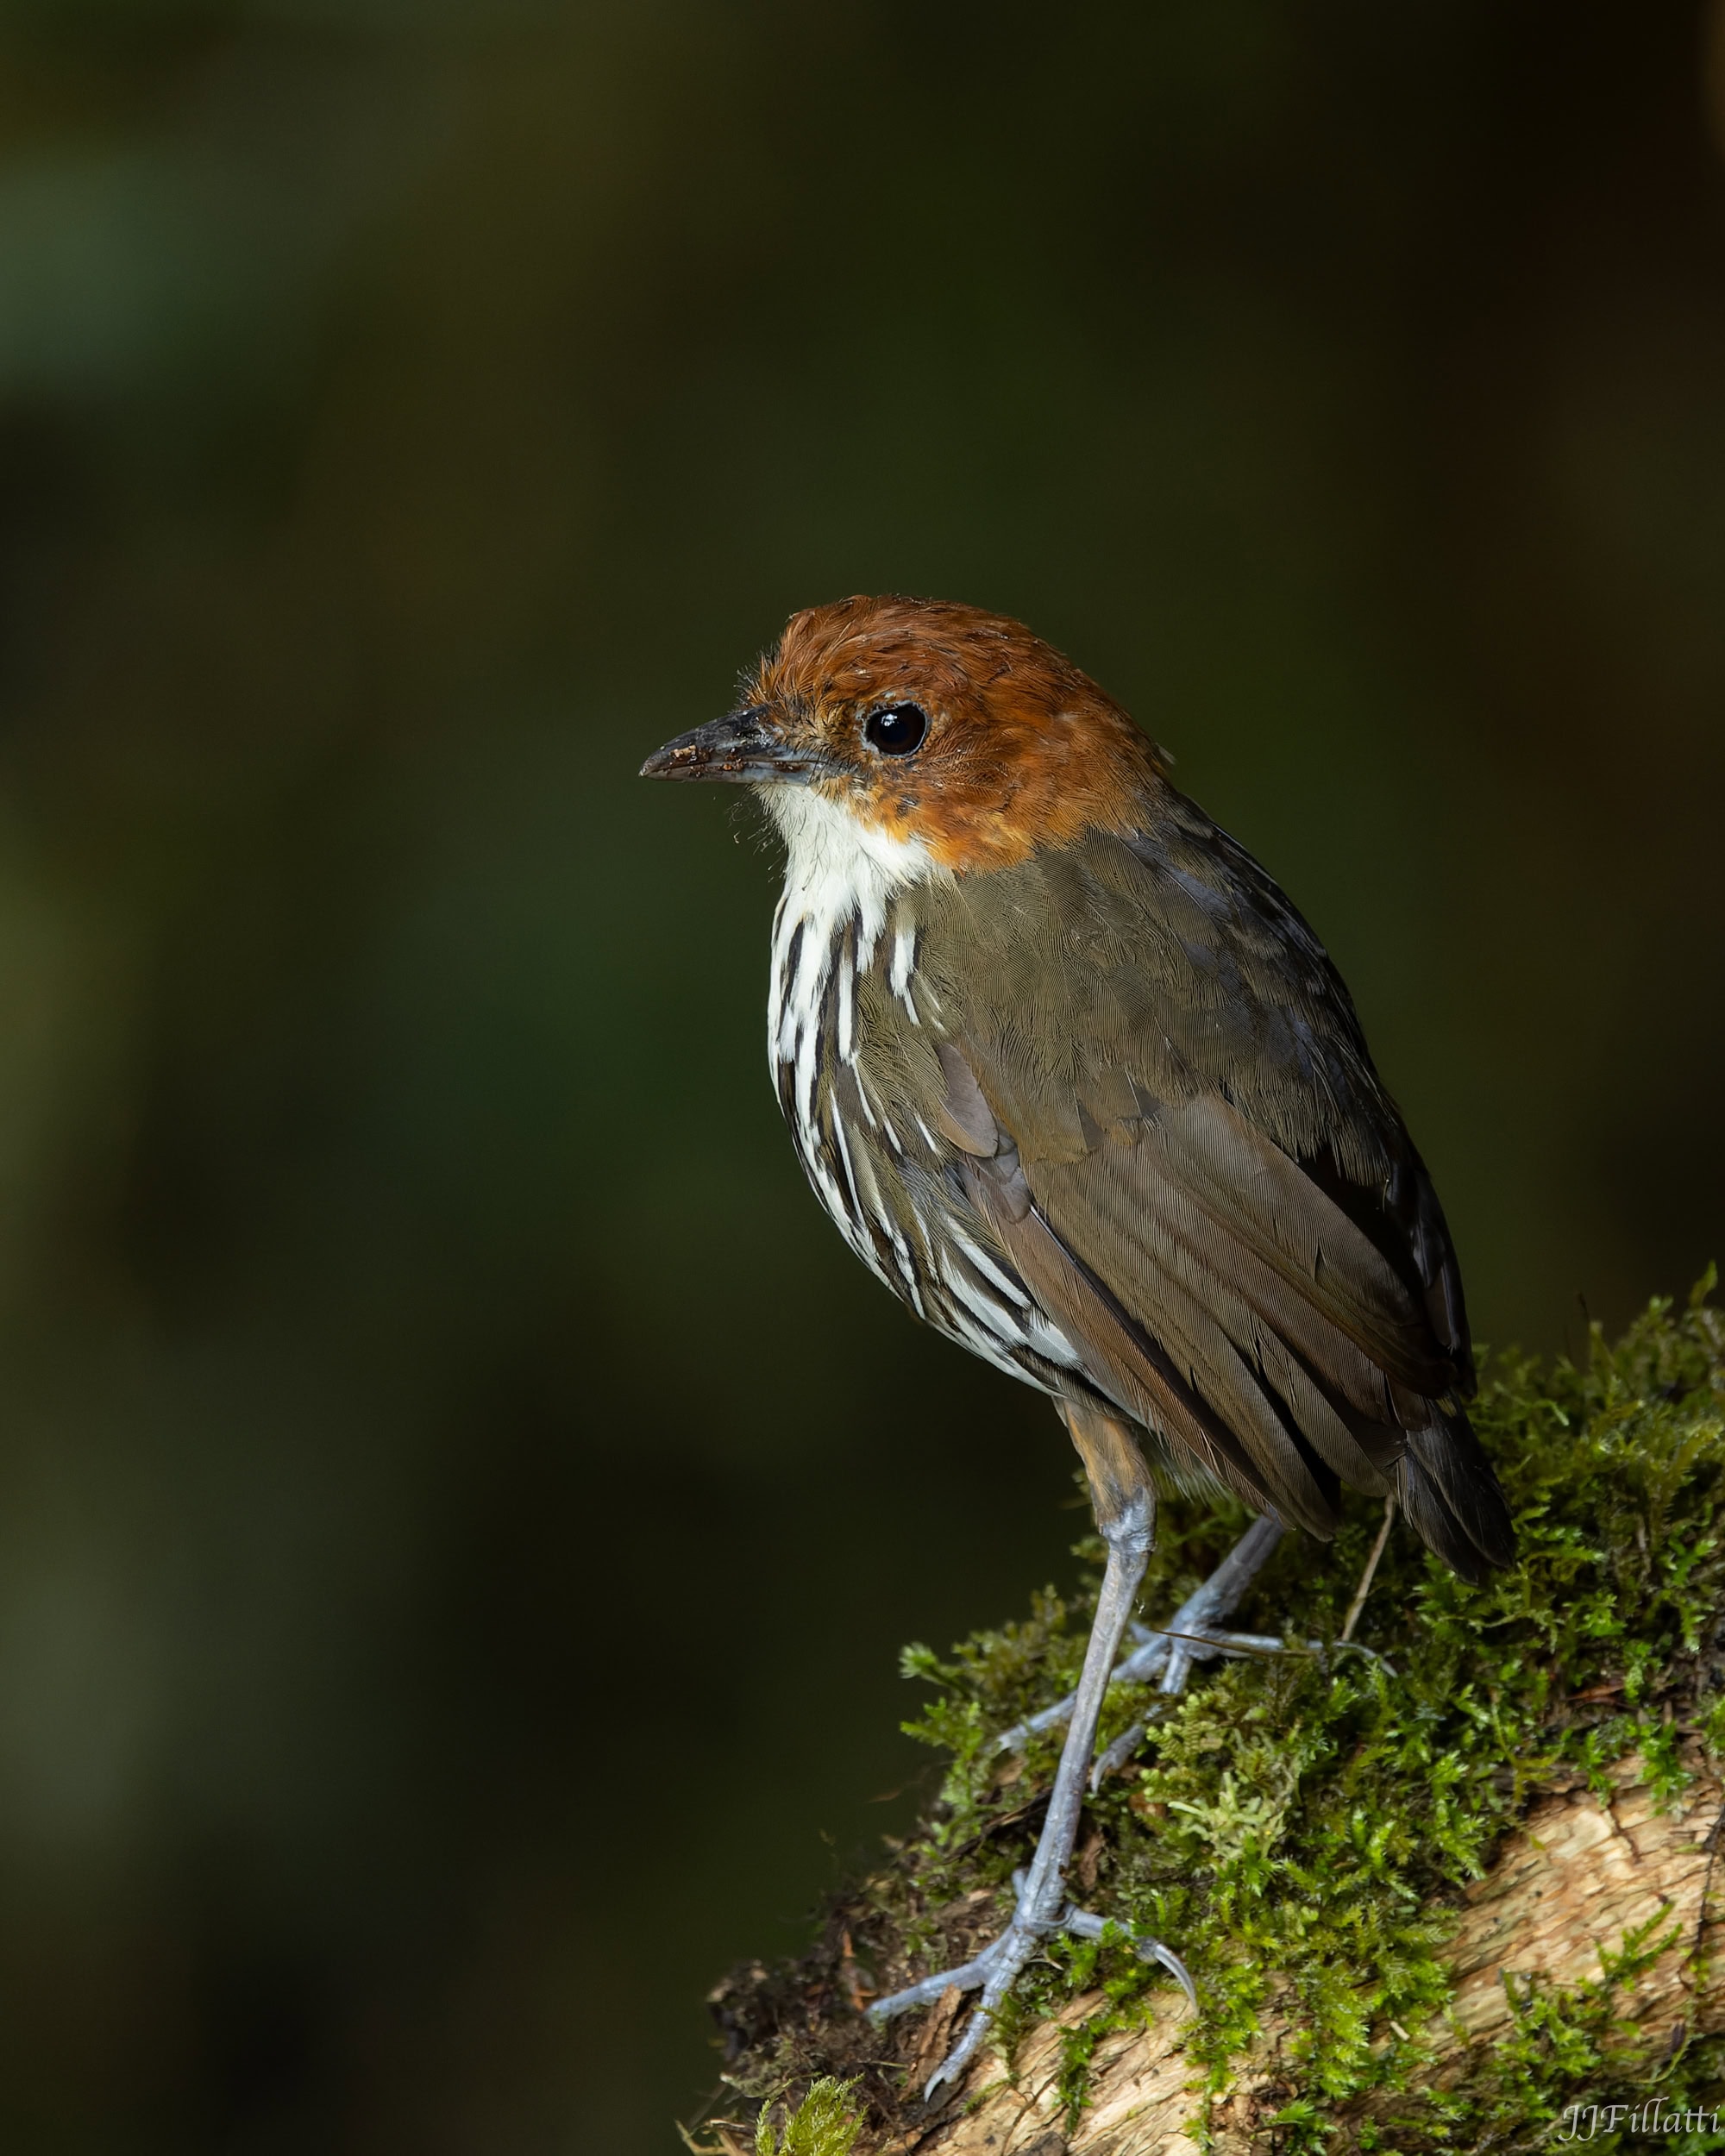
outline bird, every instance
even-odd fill
[[[767,1040],[773,1081],[802,1170],[852,1251],[921,1321],[1053,1401],[1082,1461],[1106,1558],[1095,1620],[1040,1838],[1007,1927],[972,1960],[875,2003],[882,2020],[957,1985],[982,1998],[925,2091],[958,2080],[1020,1971],[1051,1933],[1079,1922],[1064,1890],[1101,1710],[1153,1543],[1157,1485],[1227,1490],[1261,1518],[1237,1552],[1229,1597],[1283,1526],[1331,1539],[1344,1487],[1382,1496],[1454,1573],[1476,1584],[1515,1561],[1515,1533],[1500,1483],[1467,1419],[1476,1372],[1458,1257],[1431,1178],[1372,1061],[1351,995],[1319,938],[1257,859],[1173,785],[1169,755],[1076,663],[1018,621],[966,604],[895,595],[853,597],[799,611],[745,679],[735,707],[649,755],[643,776],[752,787],[785,845],[785,876],[772,934]],[[1145,1948],[1191,1984],[1175,1952],[1148,1940]]]

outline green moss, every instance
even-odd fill
[[[1238,1621],[1285,1635],[1293,1652],[1216,1666],[1178,1701],[1117,1687],[1102,1735],[1151,1715],[1144,1748],[1088,1804],[1077,1873],[1089,1906],[1167,1940],[1193,1969],[1202,2003],[1186,2044],[1214,2090],[1272,2016],[1286,2089],[1277,2144],[1292,2153],[1324,2147],[1346,2119],[1352,2147],[1515,2147],[1559,2118],[1565,2102],[1632,2084],[1646,2100],[1653,2068],[1617,2004],[1655,1942],[1616,1941],[1596,1984],[1517,1994],[1513,2031],[1458,2091],[1428,2093],[1433,2037],[1453,1989],[1445,1955],[1458,1896],[1537,1789],[1590,1783],[1603,1795],[1612,1764],[1634,1752],[1659,1802],[1672,1802],[1706,1757],[1725,1751],[1725,1321],[1707,1303],[1711,1275],[1683,1307],[1656,1301],[1615,1347],[1595,1329],[1579,1363],[1497,1357],[1484,1366],[1476,1420],[1517,1514],[1521,1562],[1483,1589],[1457,1581],[1399,1528],[1384,1555],[1358,1633],[1383,1660],[1304,1645],[1333,1639],[1383,1515],[1363,1502],[1325,1554],[1290,1536]],[[1004,1758],[993,1745],[999,1733],[1071,1687],[1082,1653],[1090,1598],[1036,1597],[1026,1620],[971,1637],[946,1658],[911,1648],[905,1668],[935,1692],[908,1732],[945,1755],[939,1798],[890,1867],[850,1900],[800,1979],[806,2021],[832,2031],[844,2019],[831,1947],[841,1933],[883,1989],[909,1966],[939,1965],[1002,1921],[1053,1771],[1055,1738]],[[1054,1941],[1000,2016],[994,2035],[1007,2070],[1018,2039],[1082,1993],[1101,1992],[1099,2010],[1063,2036],[1060,2086],[1072,2119],[1082,2112],[1090,2057],[1105,2034],[1140,2024],[1155,1974],[1112,1932],[1098,1942]],[[1140,1607],[1152,1617],[1172,1608],[1230,1545],[1245,1516],[1220,1505],[1170,1504]],[[1701,2050],[1658,2063],[1660,2090],[1700,2096],[1718,2057]],[[776,2037],[756,2044],[782,2073],[795,2049]],[[869,2090],[882,2122],[893,2100],[877,2075]],[[1365,2123],[1366,2110],[1398,2118],[1393,2135]]]
[[[825,2076],[816,2081],[787,2121],[781,2135],[775,2134],[763,2108],[756,2136],[756,2156],[850,2156],[862,2124],[862,2115],[849,2102],[853,2084]]]

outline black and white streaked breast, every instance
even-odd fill
[[[807,1179],[854,1253],[920,1318],[994,1366],[1051,1394],[1062,1391],[1058,1372],[1077,1370],[1079,1357],[1024,1284],[966,1196],[955,1152],[869,1056],[864,1003],[885,994],[908,1025],[939,1032],[940,1001],[919,965],[923,932],[916,906],[919,877],[892,858],[857,852],[837,817],[805,793],[774,811],[790,846],[786,883],[775,922],[768,1010],[768,1056],[779,1100]]]

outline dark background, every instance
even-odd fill
[[[727,705],[734,676],[795,606],[863,588],[938,592],[1014,611],[1071,651],[1178,755],[1183,783],[1270,865],[1333,946],[1446,1199],[1482,1335],[1553,1349],[1690,1280],[1719,1246],[1725,1159],[1719,868],[1725,727],[1725,12],[1584,0],[1119,0],[1119,4],[653,0],[11,0],[0,31],[0,2145],[21,2156],[313,2151],[647,2156],[711,2076],[700,1993],[734,1958],[788,1949],[819,1889],[899,1815],[925,1758],[900,1737],[896,1646],[1000,1618],[1071,1566],[1069,1456],[1047,1405],[917,1331],[850,1259],[800,1183],[765,1076],[762,1003],[775,861],[731,797],[637,785],[644,751]]]

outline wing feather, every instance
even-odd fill
[[[933,1119],[962,1151],[965,1185],[1020,1273],[1077,1351],[1097,1388],[1240,1492],[1322,1535],[1333,1530],[1337,1479],[1368,1491],[1396,1488],[1422,1537],[1465,1574],[1508,1561],[1514,1545],[1501,1492],[1460,1406],[1474,1379],[1458,1267],[1430,1179],[1372,1065],[1346,992],[1310,931],[1253,862],[1177,797],[1164,824],[1127,843],[1102,834],[994,878],[1015,884],[986,907],[956,892],[925,942],[942,1017],[940,1044],[905,1044],[934,1086]]]
[[[1334,1532],[1334,1515],[1292,1446],[1266,1460],[1239,1438],[1178,1365],[1163,1340],[1143,1327],[1070,1251],[1028,1198],[1015,1153],[997,1160],[965,1162],[964,1175],[973,1200],[1028,1288],[1074,1345],[1096,1388],[1141,1423],[1180,1447],[1219,1481],[1259,1510],[1270,1504],[1323,1538]]]

